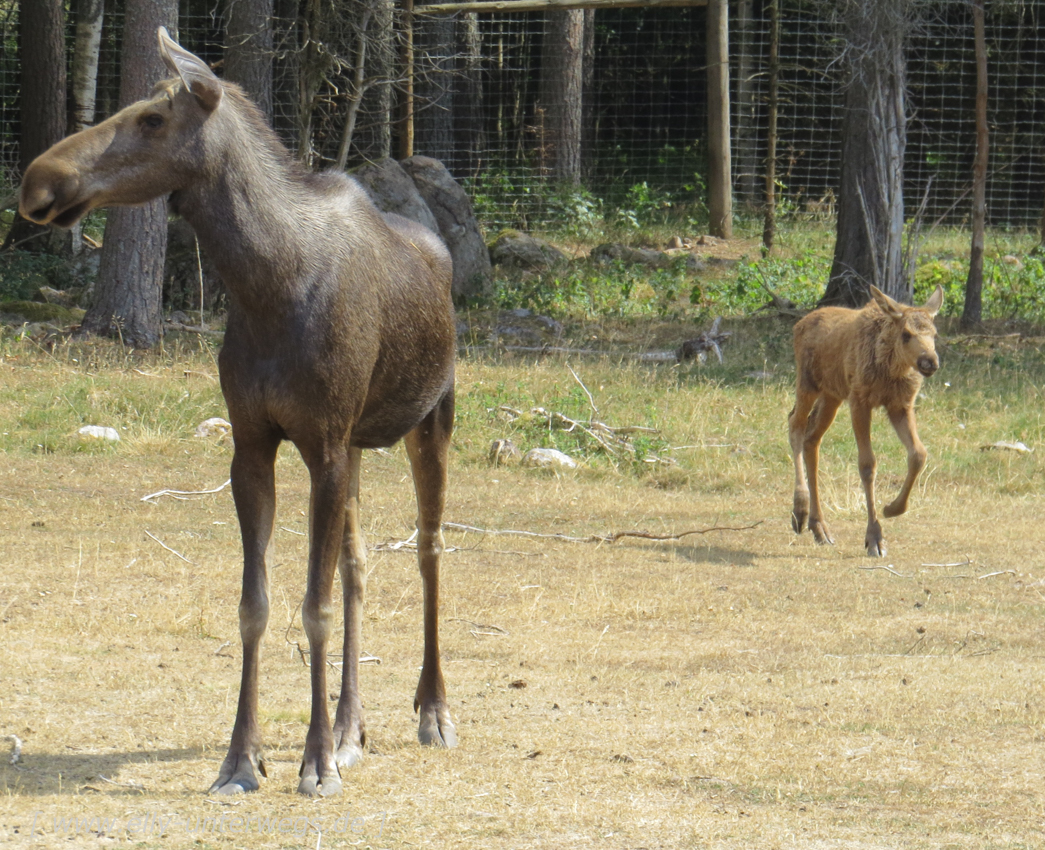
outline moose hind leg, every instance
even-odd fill
[[[865,550],[870,557],[880,557],[886,555],[886,549],[880,523],[877,517],[875,502],[875,482],[876,462],[871,443],[871,409],[863,404],[851,404],[851,411],[853,428],[858,448],[858,458],[859,472],[865,493],[868,519],[865,537]]]
[[[450,747],[456,746],[457,735],[448,710],[442,673],[438,637],[439,597],[439,567],[443,544],[441,527],[445,498],[448,452],[453,422],[454,398],[452,388],[424,420],[405,439],[411,463],[418,507],[418,556],[423,585],[424,609],[424,642],[423,665],[415,696],[414,709],[419,712],[418,738],[422,744]]]
[[[366,546],[359,520],[359,482],[361,449],[349,449],[348,493],[346,502],[345,523],[339,566],[344,600],[344,638],[341,691],[333,728],[336,764],[340,768],[351,767],[362,758],[366,737],[359,688],[359,660],[361,649],[361,625],[363,601],[366,582]]]
[[[833,540],[824,522],[819,490],[819,477],[818,472],[820,444],[824,435],[833,422],[842,401],[827,395],[821,395],[814,406],[803,442],[803,455],[808,476],[810,493],[809,528],[818,544],[833,544]]]
[[[232,794],[257,790],[259,786],[258,774],[267,776],[261,748],[261,735],[258,720],[258,671],[261,641],[267,624],[269,609],[266,558],[273,531],[275,507],[274,462],[279,440],[245,433],[239,428],[231,473],[233,495],[240,525],[244,554],[244,566],[239,614],[243,654],[242,676],[235,722],[229,749],[216,780],[208,791],[213,794]]]
[[[816,398],[815,394],[798,391],[796,398],[796,404],[788,416],[789,440],[794,465],[795,483],[791,519],[793,531],[798,534],[802,534],[809,512],[809,490],[803,458],[803,446],[810,413]]]

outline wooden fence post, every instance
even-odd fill
[[[732,193],[731,176],[728,26],[728,0],[709,0],[707,7],[708,105],[708,148],[709,232],[713,237],[728,238],[732,237]]]

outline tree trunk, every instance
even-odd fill
[[[540,104],[543,109],[544,147],[547,152],[549,169],[554,182],[579,185],[581,176],[581,148],[583,107],[582,103],[585,11],[581,10],[554,10],[546,12],[546,23],[541,57]]]
[[[465,13],[459,16],[456,24],[458,49],[458,81],[455,103],[456,118],[455,123],[457,159],[455,166],[455,176],[475,176],[475,170],[479,167],[485,144],[481,111],[482,103],[482,46],[477,15]]]
[[[974,37],[977,74],[977,83],[975,109],[976,119],[976,151],[973,172],[972,236],[969,273],[966,284],[965,299],[960,325],[963,330],[971,330],[979,326],[982,320],[983,261],[984,253],[986,210],[986,190],[989,136],[987,118],[988,91],[987,60],[984,14],[984,0],[973,0]]]
[[[99,57],[104,16],[104,0],[76,0],[76,32],[72,68],[72,93],[73,111],[71,132],[77,132],[94,123]]]
[[[391,155],[392,128],[394,120],[393,85],[396,73],[394,21],[394,5],[392,0],[373,0],[374,18],[372,25],[371,72],[374,82],[366,96],[365,107],[373,117],[372,144],[372,157],[378,161]]]
[[[116,208],[109,211],[93,303],[82,321],[81,332],[107,335],[116,332],[124,343],[137,347],[152,347],[159,342],[162,326],[162,287],[167,235],[167,200],[160,198],[139,207]],[[122,42],[120,100],[121,107],[147,96],[155,82],[168,74],[156,50],[156,29],[162,25],[173,31],[177,28],[177,0],[128,0]]]
[[[224,78],[243,87],[249,97],[263,112],[270,123],[273,115],[273,44],[272,21],[274,10],[273,0],[228,0]]]
[[[846,55],[849,75],[843,122],[842,159],[835,252],[829,281],[821,303],[858,307],[869,301],[872,284],[904,304],[911,301],[911,281],[903,274],[903,163],[906,141],[905,88],[905,38],[908,27],[909,0],[845,0],[842,13],[847,46]]]
[[[707,80],[708,112],[708,154],[709,234],[721,238],[730,238],[732,234],[732,200],[729,99],[728,6],[726,0],[708,0],[707,14],[708,69]]]
[[[22,0],[19,11],[20,100],[21,132],[19,147],[19,166],[22,173],[34,159],[63,138],[66,131],[66,65],[64,35],[64,0]],[[46,235],[50,230],[17,216],[9,230],[3,248],[17,245],[24,250],[44,251],[54,249]],[[67,233],[58,241],[68,243]]]

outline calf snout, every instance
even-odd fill
[[[935,354],[931,355],[924,355],[919,358],[917,362],[917,368],[922,375],[928,377],[934,374],[939,369],[939,358]]]
[[[82,186],[79,175],[63,163],[51,163],[41,159],[34,162],[26,172],[20,191],[19,210],[24,217],[39,224],[60,223],[56,221],[62,214],[77,204]]]

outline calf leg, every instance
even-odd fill
[[[907,450],[908,468],[906,478],[900,492],[894,500],[883,508],[883,515],[888,518],[902,514],[907,510],[909,497],[913,487],[926,462],[927,453],[918,436],[913,407],[906,406],[888,411],[889,418],[900,440]]]
[[[791,519],[793,530],[800,535],[809,513],[809,491],[803,459],[803,448],[810,412],[816,399],[816,394],[799,390],[796,395],[796,403],[788,417],[789,431],[789,438],[795,473],[795,484]]]
[[[361,759],[366,736],[359,693],[359,660],[361,649],[361,624],[363,600],[366,582],[366,546],[359,520],[359,481],[361,449],[349,449],[348,491],[345,515],[345,526],[339,563],[344,605],[344,638],[341,691],[333,729],[336,762],[339,768],[350,767]]]
[[[235,428],[236,441],[231,473],[233,495],[240,525],[244,556],[244,566],[239,614],[243,656],[242,675],[236,717],[229,750],[209,793],[231,794],[257,790],[259,786],[258,774],[266,775],[261,749],[261,736],[258,721],[258,670],[261,640],[267,624],[269,611],[266,557],[272,536],[275,507],[274,462],[279,440],[269,435],[250,434],[241,428]]]
[[[841,401],[830,396],[821,395],[813,408],[803,441],[802,450],[809,481],[810,506],[808,524],[817,544],[834,544],[824,520],[820,499],[818,475],[819,449],[823,436],[835,419]]]
[[[310,672],[312,699],[310,722],[300,771],[299,794],[328,796],[341,792],[341,783],[334,752],[334,739],[327,706],[327,652],[332,623],[332,586],[344,536],[346,505],[350,475],[349,451],[346,447],[325,445],[316,449],[300,447],[311,477],[310,516],[310,547],[306,595],[302,607],[302,622],[310,647]]]
[[[441,527],[445,498],[448,451],[453,422],[454,399],[452,388],[435,408],[405,439],[411,463],[418,506],[418,556],[423,585],[424,609],[424,643],[423,666],[415,696],[414,709],[420,712],[418,736],[422,744],[451,747],[457,744],[456,730],[451,720],[445,694],[438,641],[439,563],[443,547]]]
[[[853,428],[858,448],[858,458],[859,472],[865,494],[868,520],[865,538],[865,547],[868,555],[874,557],[885,556],[886,550],[880,524],[877,517],[874,492],[876,461],[872,448],[870,435],[871,409],[865,404],[851,402],[851,412]]]

